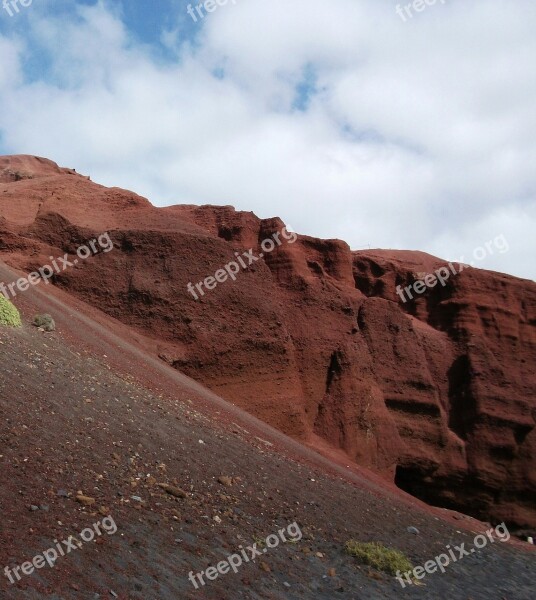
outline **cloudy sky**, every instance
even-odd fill
[[[369,247],[419,249],[448,259],[471,258],[475,249],[501,235],[507,239],[510,251],[490,253],[476,265],[532,279],[536,276],[536,3],[532,0],[448,0],[397,14],[395,0],[229,0],[223,7],[213,3],[189,14],[186,0],[35,0],[27,7],[0,7],[0,154],[37,154],[90,175],[95,182],[134,190],[160,206],[179,203],[230,204],[263,217],[278,215],[300,233],[346,240],[355,250]]]

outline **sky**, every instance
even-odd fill
[[[175,204],[229,204],[264,218],[279,216],[297,232],[318,237],[343,239],[354,249],[378,248],[420,250],[451,260],[478,258],[474,266],[536,279],[536,4],[531,0],[416,0],[414,5],[386,0],[226,0],[200,5],[179,0],[18,0],[16,7],[0,0],[0,153],[41,155],[89,176],[98,183],[133,190],[160,207]]]

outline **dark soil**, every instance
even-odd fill
[[[54,568],[45,567],[12,586],[2,572],[0,585],[2,599],[83,599],[110,598],[152,600],[187,598],[232,599],[353,599],[408,598],[468,600],[533,599],[536,555],[528,544],[496,542],[448,567],[445,574],[428,574],[421,585],[402,589],[395,578],[359,564],[343,552],[346,540],[377,541],[404,551],[416,566],[445,551],[446,544],[471,546],[475,532],[485,531],[486,525],[458,514],[431,509],[355,469],[348,469],[312,452],[218,398],[130,343],[120,325],[56,291],[36,288],[16,300],[26,322],[21,330],[0,329],[0,528],[0,567],[19,565],[71,535],[111,514],[118,526],[117,533],[100,538],[59,559]],[[199,572],[296,521],[304,538],[266,551],[262,557],[195,590],[188,578],[189,571]],[[56,321],[57,332],[43,333],[30,324],[36,312],[49,312]],[[183,489],[187,496],[181,499],[163,491],[159,482]],[[74,500],[78,491],[97,501],[87,508]],[[220,476],[233,478],[230,486],[218,482]],[[407,532],[410,525],[419,529],[418,535]],[[32,512],[31,505],[46,507]]]

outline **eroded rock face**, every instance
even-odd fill
[[[124,190],[99,186],[76,174],[34,157],[10,157],[0,162],[0,168],[24,167],[26,177],[15,180],[5,176],[0,184],[0,259],[27,272],[50,262],[49,257],[73,254],[81,243],[108,230],[115,244],[115,250],[89,259],[53,277],[54,283],[147,336],[159,357],[286,433],[313,445],[326,442],[345,451],[350,459],[376,471],[426,501],[467,512],[478,517],[524,527],[536,527],[536,333],[536,285],[530,281],[470,268],[405,304],[396,293],[396,285],[409,285],[419,274],[432,272],[444,262],[420,252],[372,251],[352,252],[344,242],[300,236],[294,244],[285,242],[228,281],[195,300],[185,287],[208,277],[251,247],[258,256],[261,242],[285,227],[278,218],[263,220],[228,206],[154,208],[146,199]]]
[[[535,283],[477,269],[467,269],[450,279],[445,287],[437,286],[413,302],[397,304],[404,312],[404,319],[412,322],[416,344],[407,345],[407,355],[419,356],[418,363],[429,376],[422,378],[414,374],[415,365],[405,364],[401,372],[409,375],[384,389],[387,404],[405,443],[405,451],[398,461],[395,480],[401,487],[431,503],[468,511],[483,518],[502,519],[519,524],[534,523],[534,504],[536,480],[535,457],[536,444],[535,423],[536,413],[535,390],[535,334],[536,301]],[[394,272],[403,286],[412,281],[415,270],[412,264],[404,265],[405,260],[377,251],[373,256],[356,253],[354,264],[358,279],[364,278],[368,290],[374,290]],[[376,360],[378,380],[385,383],[392,377],[393,368]],[[419,271],[430,272],[440,264],[423,262]],[[392,288],[386,285],[379,294],[393,300]],[[403,397],[400,402],[391,397],[393,386]],[[418,411],[417,404],[428,401],[428,409]],[[386,345],[392,348],[392,336]]]

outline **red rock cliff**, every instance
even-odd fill
[[[527,527],[536,527],[536,359],[536,285],[528,280],[469,268],[411,302],[403,303],[394,291],[398,284],[409,285],[420,272],[429,273],[445,263],[420,252],[372,251],[352,252],[344,242],[300,236],[294,244],[285,242],[228,281],[195,300],[185,286],[204,280],[250,247],[259,256],[262,242],[285,226],[278,218],[263,220],[228,206],[154,208],[147,200],[124,190],[99,186],[69,169],[61,169],[50,161],[27,156],[0,158],[0,259],[27,272],[50,262],[49,256],[74,255],[79,244],[108,230],[116,247],[54,276],[53,282],[153,339],[155,351],[164,360],[288,434],[313,445],[328,443],[346,452],[349,458],[394,480],[402,488],[432,503],[461,510],[485,519]]]

